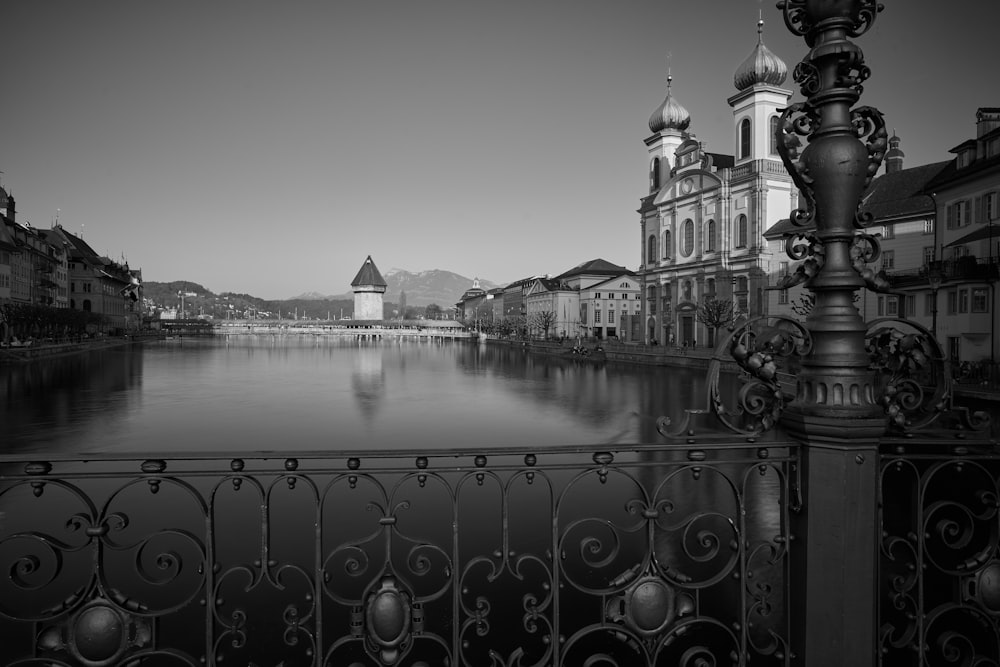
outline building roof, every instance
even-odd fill
[[[634,272],[622,266],[615,265],[605,260],[599,258],[584,262],[555,277],[555,280],[561,280],[580,275],[605,276],[617,276],[625,274],[634,275]]]
[[[734,75],[734,86],[741,91],[758,84],[781,86],[785,82],[787,75],[787,65],[765,46],[762,40],[763,18],[758,23],[758,43],[751,53],[738,68]]]
[[[957,161],[953,160],[926,185],[928,191],[932,192],[936,189],[956,181],[969,177],[977,175],[985,170],[1000,168],[1000,154],[992,157],[974,161],[969,165],[960,169],[957,166]]]
[[[685,130],[690,124],[690,115],[687,110],[676,101],[671,91],[672,77],[668,73],[667,82],[667,90],[666,97],[654,111],[649,119],[649,127],[652,132],[656,133],[666,129],[671,129],[681,131]]]
[[[375,265],[370,255],[366,259],[353,281],[351,283],[351,287],[364,286],[388,287],[386,282]]]
[[[949,165],[951,161],[944,161],[884,174],[874,179],[862,198],[863,211],[871,213],[875,219],[895,218],[904,216],[935,213],[935,205],[933,199],[924,191],[927,184]]]

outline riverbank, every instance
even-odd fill
[[[698,369],[708,369],[714,351],[707,348],[686,348],[666,346],[648,346],[635,343],[625,343],[617,341],[588,341],[581,344],[591,353],[583,359],[591,358],[609,361],[648,366],[665,366]],[[535,340],[529,341],[506,339],[486,338],[486,344],[523,348],[530,353],[569,358],[572,349],[576,344],[573,339],[546,341]],[[739,370],[734,361],[722,361],[723,370],[732,371]]]
[[[42,359],[46,359],[123,346],[148,340],[156,340],[163,337],[154,335],[143,335],[141,336],[115,337],[107,337],[88,339],[75,342],[59,343],[44,343],[36,345],[0,348],[0,365],[9,364],[20,364]]]

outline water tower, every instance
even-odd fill
[[[354,295],[354,320],[383,320],[383,295],[386,290],[387,284],[369,255],[362,266],[351,284]]]

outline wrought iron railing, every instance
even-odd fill
[[[938,440],[885,443],[882,448],[879,485],[880,582],[879,637],[882,665],[996,665],[1000,660],[1000,532],[998,528],[1000,457],[996,447]]]
[[[0,631],[4,665],[517,665],[601,665],[789,664],[789,514],[797,504],[798,448],[788,443],[743,441],[707,444],[692,440],[673,445],[545,450],[401,452],[240,457],[195,456],[128,460],[113,458],[20,462],[7,455],[0,476]]]

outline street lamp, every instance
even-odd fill
[[[935,339],[937,338],[937,325],[938,303],[937,295],[943,281],[943,277],[937,266],[932,265],[929,269],[927,275],[927,279],[932,292],[932,334]]]

